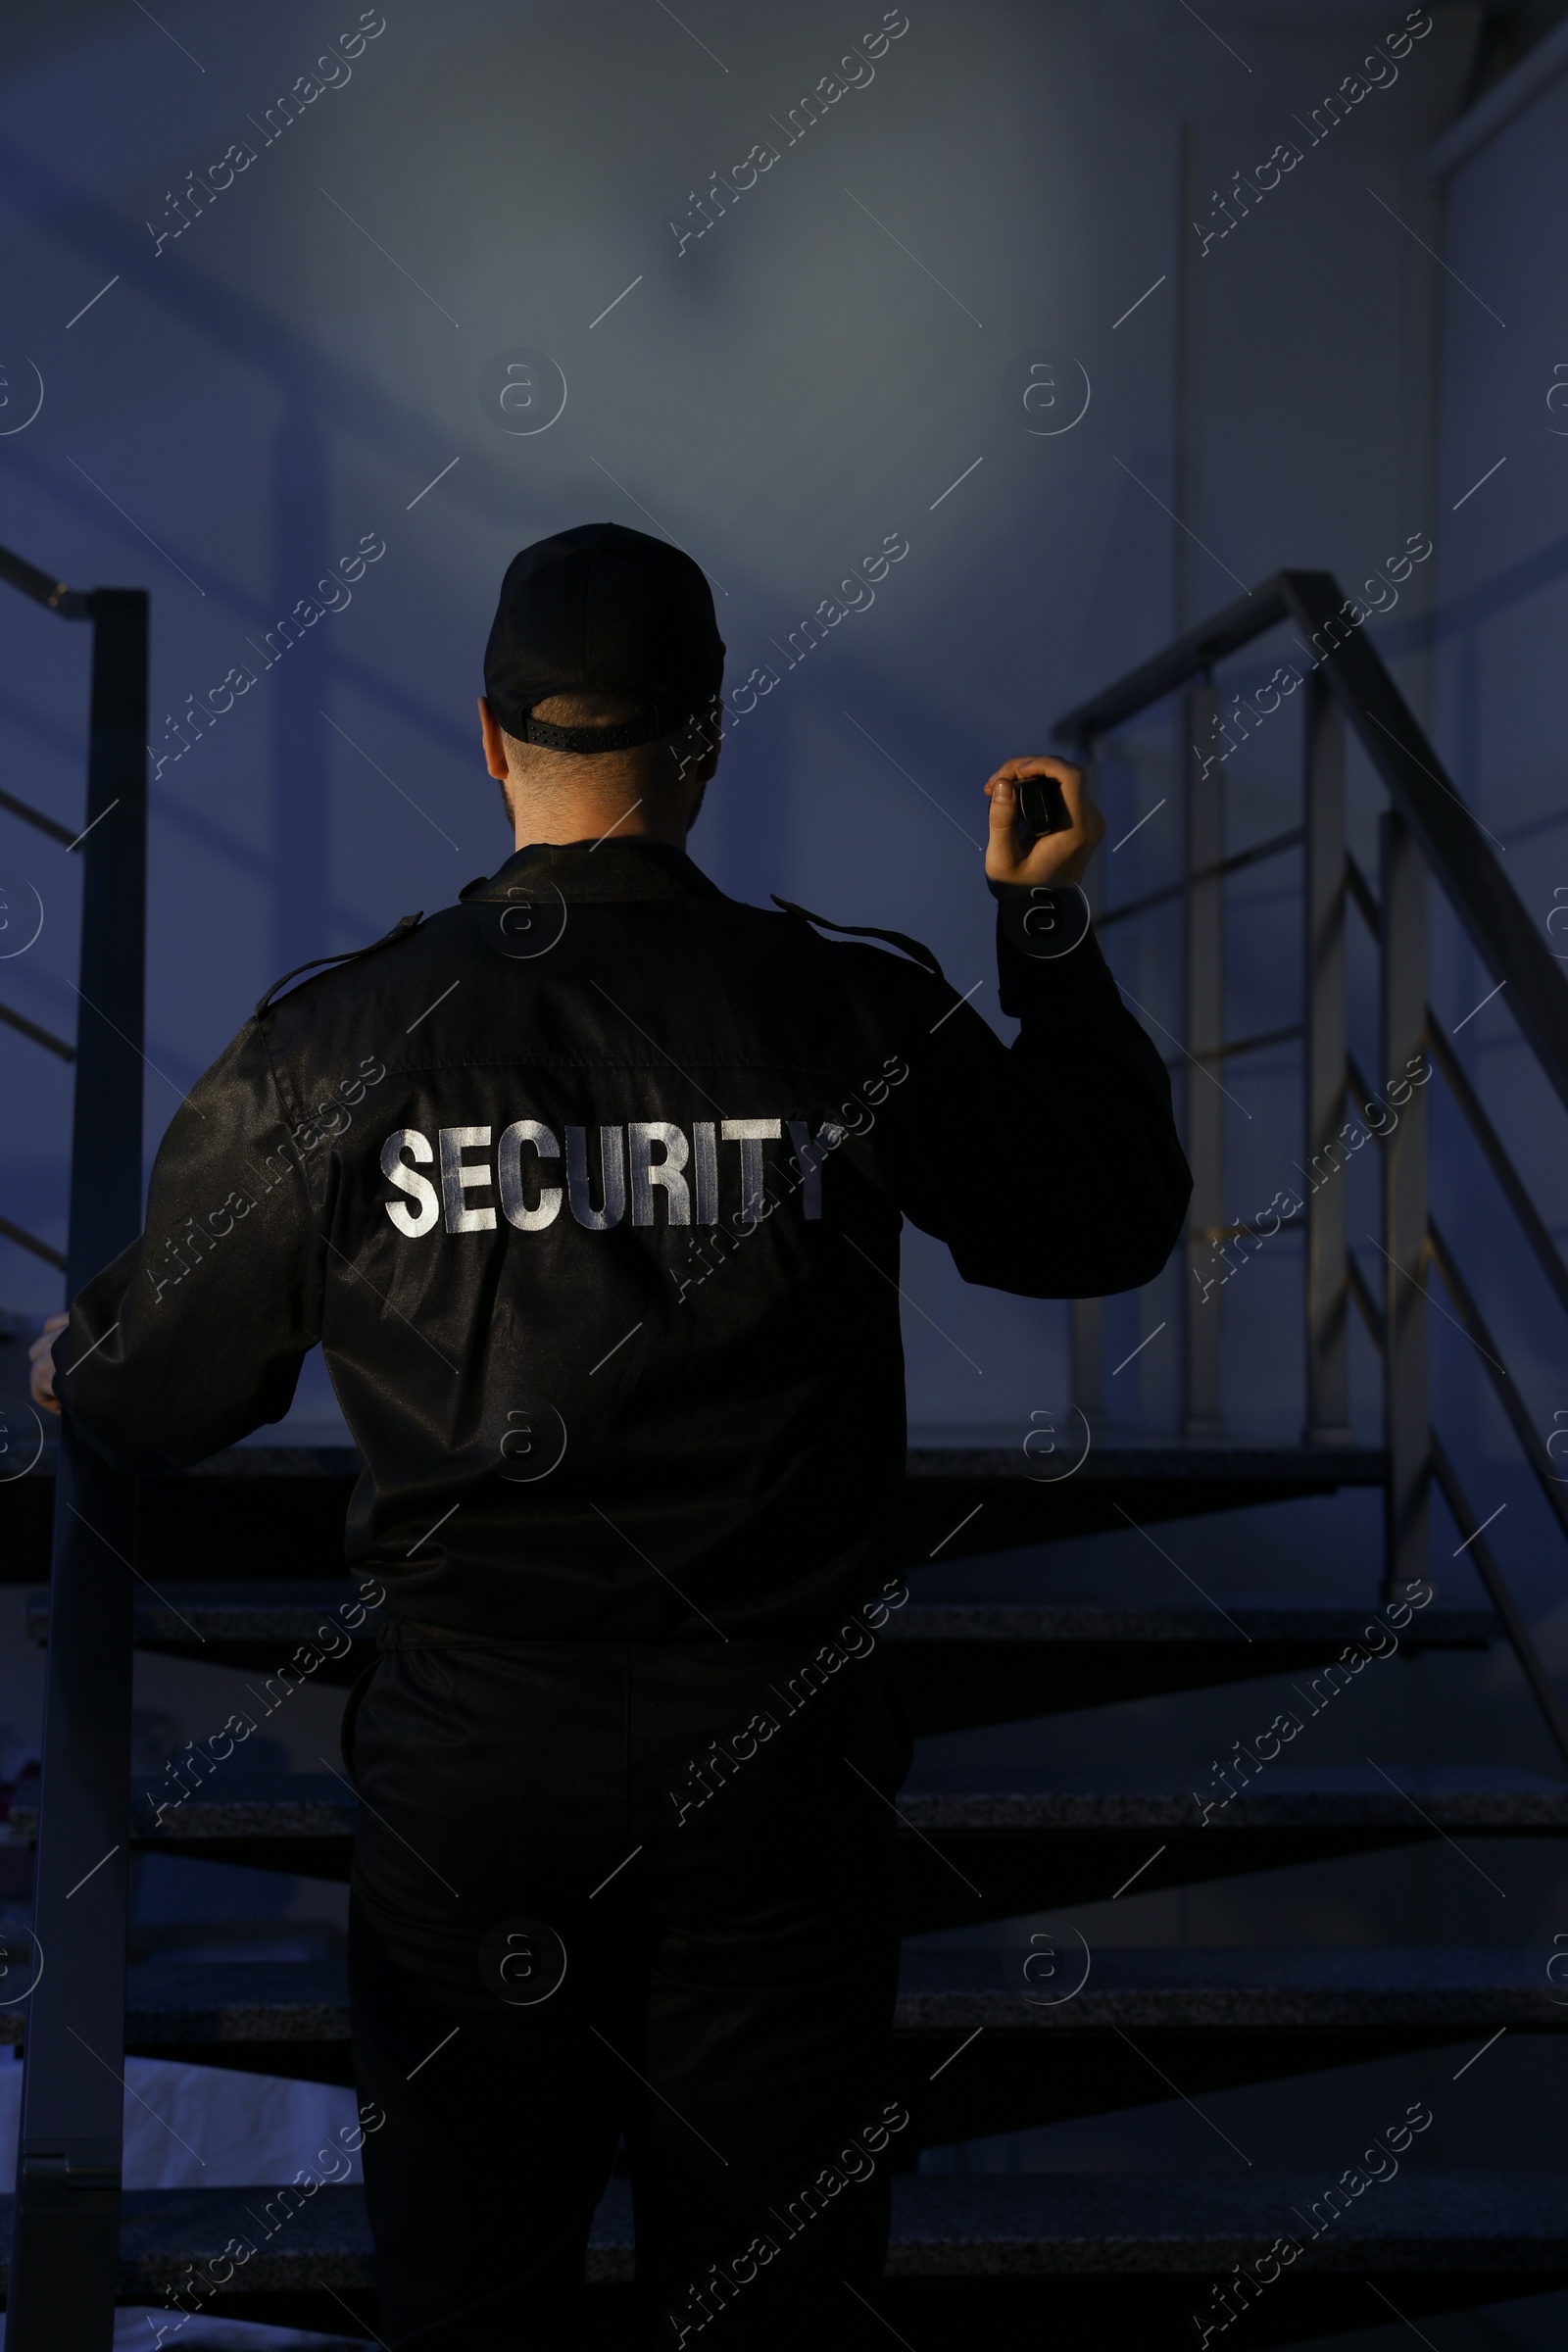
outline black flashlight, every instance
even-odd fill
[[[1070,829],[1072,820],[1066,807],[1060,781],[1053,775],[1045,774],[1018,780],[1016,784],[1021,828],[1030,839]]]

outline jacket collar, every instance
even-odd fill
[[[663,843],[636,837],[625,840],[531,845],[515,851],[494,874],[469,883],[459,895],[463,901],[503,902],[529,889],[555,890],[568,903],[615,902],[723,897],[720,891],[683,852]]]

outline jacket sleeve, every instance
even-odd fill
[[[961,1274],[970,1282],[1035,1297],[1098,1297],[1142,1286],[1158,1275],[1179,1237],[1193,1183],[1175,1128],[1167,1071],[1151,1040],[1123,1004],[1092,928],[1073,952],[1054,959],[1035,959],[1009,939],[998,907],[1000,1004],[1022,1027],[1009,1048],[969,1004],[953,1008],[953,990],[933,983],[928,1033],[905,1046],[910,1081],[889,1100],[889,1175],[898,1203],[911,1221],[947,1244]]]
[[[81,1289],[54,1349],[56,1391],[74,1426],[96,1451],[122,1470],[153,1472],[186,1467],[287,1412],[305,1354],[320,1336],[324,1197],[331,1187],[333,1159],[321,1131],[284,1117],[261,1023],[253,1020],[196,1085],[177,1110],[156,1154],[143,1235]]]

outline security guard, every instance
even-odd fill
[[[1151,1281],[1174,1246],[1190,1187],[1160,1058],[1120,1001],[1095,941],[1055,922],[1103,829],[1075,767],[1009,760],[987,784],[1003,1007],[1022,1025],[1009,1049],[909,940],[830,939],[798,907],[762,910],[723,896],[683,849],[718,757],[722,647],[702,572],[670,545],[605,523],[538,542],[509,567],[486,656],[482,741],[515,829],[516,852],[454,905],[263,1004],[175,1114],[157,1156],[144,1235],[75,1298],[54,1381],[83,1438],[122,1469],[181,1469],[286,1413],[305,1352],[319,1342],[365,1467],[348,1515],[347,1555],[387,1589],[380,1655],[344,1727],[362,1803],[351,1892],[350,1976],[357,2083],[388,2117],[364,2152],[386,2339],[424,2352],[573,2343],[590,2222],[623,2136],[631,2168],[645,2342],[759,2348],[880,2341],[874,2300],[905,2114],[887,2090],[899,1927],[896,1796],[911,1753],[875,1637],[905,1597],[893,1546],[906,1446],[898,1240],[905,1217],[945,1242],[966,1280],[1037,1298],[1104,1295]],[[1057,778],[1070,823],[1028,844],[1018,821],[1019,782]]]

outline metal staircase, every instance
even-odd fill
[[[943,1762],[943,1735],[1120,1706],[1180,1707],[1188,1693],[1282,1676],[1312,1687],[1367,1627],[1369,1610],[1305,1597],[1212,1603],[1173,1580],[1163,1599],[1081,1601],[1064,1593],[1049,1553],[993,1570],[995,1555],[1139,1527],[1369,1488],[1386,1495],[1383,1607],[1430,1575],[1429,1490],[1438,1484],[1492,1605],[1429,1599],[1400,1631],[1403,1651],[1461,1665],[1509,1643],[1549,1738],[1568,1764],[1568,1725],[1509,1585],[1428,1421],[1425,1289],[1435,1266],[1462,1325],[1501,1361],[1458,1264],[1428,1218],[1420,1107],[1382,1146],[1386,1280],[1375,1291],[1348,1247],[1343,1186],[1325,1185],[1304,1203],[1306,1427],[1299,1445],[1234,1444],[1222,1430],[1218,1320],[1200,1311],[1216,1251],[1254,1230],[1226,1218],[1224,1128],[1197,1084],[1184,1106],[1197,1186],[1187,1246],[1181,1437],[1107,1443],[1099,1307],[1074,1306],[1075,1394],[1098,1438],[1073,1480],[1037,1484],[1020,1445],[917,1448],[900,1536],[913,1593],[883,1629],[884,1653],[923,1747],[903,1798],[906,1917],[893,2086],[908,2106],[884,2311],[912,2352],[962,2344],[993,2352],[1120,2325],[1151,2346],[1261,2346],[1568,2287],[1568,2173],[1442,2170],[1416,2162],[1320,2230],[1321,2177],[1256,2172],[917,2173],[920,2150],[1422,2052],[1568,2032],[1568,2008],[1538,1955],[1512,1944],[1102,1947],[1074,1999],[1042,2002],[1024,1929],[1045,1912],[1447,1840],[1505,1876],[1521,1841],[1568,1837],[1568,1780],[1499,1763],[1313,1765],[1282,1759],[1216,1810],[1198,1794],[1209,1768]],[[0,1490],[10,1580],[44,1572],[50,1468],[61,1482],[51,1592],[29,1602],[30,1631],[49,1644],[50,1725],[81,1702],[83,1616],[100,1612],[90,1665],[113,1731],[99,1740],[92,1851],[60,1737],[45,1749],[38,1933],[64,1936],[74,1991],[118,2078],[121,2050],[345,2084],[351,2080],[346,1992],[337,1962],[137,1959],[123,1976],[123,1867],[128,1846],[339,1881],[347,1876],[355,1798],[333,1774],[255,1778],[236,1752],[172,1808],[125,1772],[131,1647],[270,1673],[332,1613],[350,1639],[312,1678],[345,1687],[362,1668],[379,1617],[342,1571],[339,1530],[358,1458],[344,1449],[247,1448],[140,1490],[134,1599],[129,1534],[88,1562],[61,1547],[82,1496],[68,1433],[58,1460]],[[1188,910],[1186,1053],[1210,1064],[1259,1042],[1224,1038],[1220,901],[1226,876],[1264,854],[1303,856],[1303,1132],[1308,1162],[1340,1126],[1346,1086],[1369,1102],[1346,1049],[1345,922],[1358,908],[1381,946],[1383,1070],[1427,1052],[1463,1112],[1558,1301],[1568,1306],[1568,1275],[1458,1057],[1427,1010],[1422,896],[1432,876],[1446,890],[1552,1087],[1568,1102],[1568,987],[1475,832],[1417,724],[1327,575],[1285,573],[1061,723],[1062,739],[1093,756],[1112,728],[1179,691],[1189,745],[1212,743],[1216,665],[1268,629],[1289,625],[1322,653],[1306,684],[1303,823],[1289,838],[1228,855],[1212,759],[1190,757],[1186,873],[1167,893]],[[0,2008],[0,2039],[27,2034],[28,2117],[10,2352],[108,2352],[110,2302],[174,2303],[272,2190],[139,2191],[120,2199],[117,2266],[108,2100],[62,2172],[33,2119],[79,2133],[62,2012]],[[358,2189],[326,2186],[202,2311],[338,2331],[377,2328],[368,2235]],[[631,2220],[624,2180],[601,2205],[588,2257],[591,2344],[630,2344]],[[1346,855],[1344,720],[1364,740],[1391,796],[1378,898]],[[1358,1446],[1350,1434],[1348,1315],[1353,1302],[1383,1349],[1385,1443]],[[77,1924],[65,1891],[111,1843],[115,1917]],[[1513,1428],[1565,1531],[1565,1489],[1505,1375]],[[992,1922],[997,1950],[921,1941]],[[1101,911],[1110,932],[1155,899]],[[37,1821],[20,1789],[12,1834]]]

